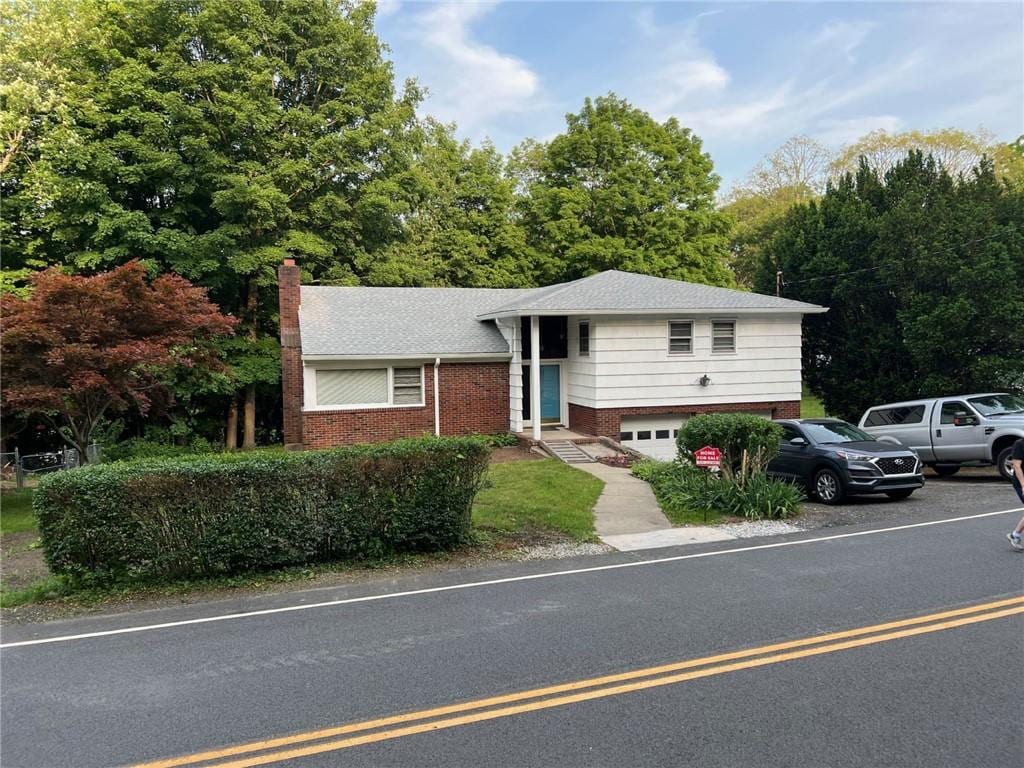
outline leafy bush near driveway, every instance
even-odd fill
[[[684,423],[676,439],[680,457],[691,459],[695,451],[705,446],[713,446],[722,450],[722,471],[736,473],[742,468],[744,450],[747,454],[747,474],[752,475],[762,472],[770,460],[777,455],[783,433],[781,426],[769,420],[751,414],[733,413],[700,414]]]
[[[634,465],[632,471],[634,475],[648,482],[664,512],[675,523],[696,522],[695,513],[744,517],[753,520],[786,518],[796,514],[803,496],[799,488],[791,484],[771,479],[762,473],[749,475],[741,485],[723,476],[680,462],[643,461]]]
[[[95,465],[51,475],[41,483],[33,500],[47,563],[53,573],[97,579],[225,574],[357,556],[440,549],[456,545],[470,538],[470,511],[488,464],[489,448],[480,438],[425,438],[378,445],[299,453],[220,454]]]

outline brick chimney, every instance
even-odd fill
[[[278,269],[279,307],[279,320],[282,374],[283,426],[285,447],[301,447],[303,442],[302,410],[304,394],[301,338],[298,315],[300,302],[300,270],[293,259],[286,258]]]

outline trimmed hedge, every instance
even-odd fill
[[[33,499],[46,560],[53,573],[100,579],[225,574],[351,557],[448,548],[468,539],[472,504],[488,465],[489,448],[480,438],[425,438],[380,445],[295,453],[223,454],[95,465],[46,476]]]
[[[752,414],[730,413],[696,415],[682,426],[677,437],[677,446],[681,457],[692,459],[694,452],[707,445],[719,448],[722,453],[722,464],[724,469],[735,471],[740,468],[743,451],[747,451],[749,461],[754,463],[747,469],[750,474],[762,471],[769,461],[778,454],[783,431],[779,424]]]

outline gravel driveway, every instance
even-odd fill
[[[993,470],[973,470],[960,473],[953,477],[941,478],[931,475],[926,477],[926,484],[906,500],[894,501],[883,495],[849,498],[843,505],[831,506],[806,501],[802,506],[802,515],[793,522],[807,529],[878,522],[884,520],[895,525],[929,519],[937,519],[1009,509],[1019,506],[1019,502],[1010,484],[998,477]]]

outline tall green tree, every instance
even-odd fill
[[[401,236],[382,251],[366,275],[365,282],[376,285],[450,286],[469,287],[519,287],[531,284],[533,277],[526,261],[526,245],[524,231],[517,219],[515,180],[505,173],[505,160],[489,142],[476,149],[454,137],[454,127],[428,119],[423,124],[423,138],[412,167],[412,193]]]
[[[866,162],[868,166],[882,176],[905,158],[908,152],[915,150],[930,156],[955,179],[961,175],[969,176],[973,169],[985,156],[992,157],[999,147],[1004,146],[995,141],[994,135],[983,129],[970,131],[954,128],[947,128],[929,131],[914,130],[892,133],[880,129],[866,134],[837,153],[832,163],[832,172],[837,177],[844,173],[856,173],[861,163]]]
[[[864,160],[855,174],[844,174],[819,200],[793,207],[767,247],[756,286],[765,291],[774,288],[776,269],[784,272],[784,296],[831,307],[828,313],[804,319],[804,379],[822,397],[830,413],[856,420],[868,406],[883,402],[968,391],[1019,390],[1024,384],[1024,339],[1018,331],[1024,303],[1024,194],[997,179],[991,162],[984,160],[967,175],[956,180],[934,159],[914,150],[882,176]]]
[[[61,265],[80,272],[97,272],[137,257],[160,271],[173,271],[205,287],[221,307],[243,319],[240,337],[251,342],[238,361],[257,378],[240,382],[244,404],[243,444],[254,443],[256,386],[276,382],[273,366],[255,364],[252,357],[269,348],[262,340],[274,335],[274,269],[284,256],[298,257],[308,279],[358,282],[372,271],[377,253],[401,235],[401,217],[409,211],[408,192],[419,92],[412,83],[396,95],[392,69],[373,30],[373,4],[342,0],[193,0],[139,0],[125,4],[81,0],[79,11],[96,19],[90,34],[72,41],[73,60],[61,92],[71,134],[61,141],[36,141],[4,185],[13,222],[3,230],[5,259],[9,267]]]
[[[520,152],[519,178],[523,180],[527,195],[521,205],[532,259],[538,270],[538,282],[543,283],[576,278],[611,268],[711,284],[730,285],[734,282],[726,263],[729,219],[714,207],[718,178],[699,138],[673,118],[661,123],[614,95],[586,100],[580,113],[567,115],[567,130],[544,146],[542,154],[535,150]]]
[[[769,242],[792,206],[815,199],[823,193],[827,182],[832,154],[825,146],[805,135],[791,138],[757,164],[744,181],[730,192],[722,209],[734,221],[730,239],[730,255],[729,264],[741,286],[751,288],[763,258],[764,245]]]

